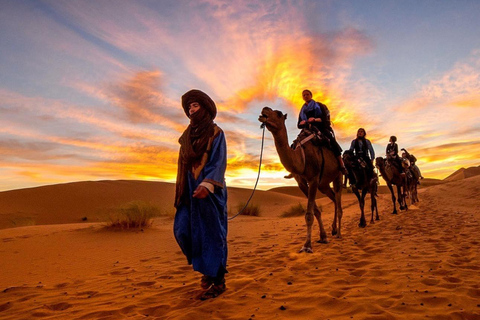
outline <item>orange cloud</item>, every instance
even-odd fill
[[[408,148],[408,151],[416,156],[418,160],[417,164],[418,164],[425,176],[433,178],[438,178],[442,179],[456,170],[462,167],[467,167],[477,165],[479,164],[480,154],[480,142],[475,139],[470,140],[465,140],[457,142],[442,144],[433,146]]]
[[[252,101],[275,101],[279,99],[296,112],[300,109],[304,102],[301,95],[302,91],[307,88],[312,91],[315,99],[324,103],[329,107],[336,130],[349,130],[353,127],[357,127],[363,120],[358,110],[361,106],[349,101],[351,95],[346,91],[348,79],[353,59],[356,55],[364,54],[370,50],[371,44],[365,36],[356,30],[348,29],[332,35],[302,36],[282,39],[282,44],[278,49],[273,50],[262,59],[253,83],[239,90],[220,105],[222,110],[235,110],[242,113]]]
[[[154,71],[140,71],[136,73],[130,78],[117,84],[112,86],[112,92],[109,98],[116,104],[125,110],[128,120],[135,124],[146,123],[157,123],[167,125],[179,132],[183,131],[184,127],[179,119],[185,120],[183,114],[179,112],[180,108],[172,108],[171,102],[161,93],[162,86],[161,72],[157,70]]]
[[[470,108],[476,108],[480,107],[480,50],[475,50],[468,58],[455,64],[452,69],[446,72],[437,79],[432,80],[427,84],[423,86],[415,96],[405,101],[400,105],[396,107],[396,111],[409,112],[413,113],[433,108],[437,109],[453,107]]]

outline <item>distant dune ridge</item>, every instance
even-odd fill
[[[480,165],[476,167],[462,168],[456,171],[444,179],[446,181],[454,181],[463,179],[475,176],[480,175]]]
[[[153,204],[170,213],[174,212],[173,202],[175,190],[175,183],[128,180],[121,180],[113,181],[107,180],[105,181],[94,181],[76,182],[0,192],[0,229],[19,226],[72,223],[105,221],[106,215],[111,211],[129,202],[138,200]],[[257,199],[262,198],[262,206],[278,207],[283,210],[296,196],[284,195],[272,192],[257,190],[252,198],[251,203],[259,202]],[[229,187],[228,207],[234,211],[239,203],[245,203],[253,190],[241,188]],[[264,193],[268,193],[269,197],[262,197]]]
[[[169,319],[480,319],[480,221],[480,175],[475,167],[457,171],[443,181],[424,179],[419,190],[420,203],[392,216],[390,194],[380,193],[378,200],[380,220],[362,229],[358,227],[360,213],[355,195],[348,193],[343,194],[343,239],[328,236],[329,244],[313,244],[314,254],[297,253],[305,239],[305,217],[281,218],[282,213],[298,203],[306,204],[306,198],[289,187],[256,192],[252,201],[261,207],[261,217],[240,216],[229,222],[227,291],[216,299],[203,302],[194,298],[200,293],[200,275],[192,271],[176,243],[172,233],[173,221],[171,217],[155,218],[152,227],[139,231],[112,231],[99,222],[105,212],[134,200],[142,200],[173,211],[172,202],[175,186],[169,183],[137,181],[108,181],[80,182],[0,192],[0,266],[0,319]],[[316,201],[323,209],[323,220],[328,233],[332,230],[333,204],[323,196]],[[229,207],[233,208],[250,197],[251,189],[229,188]],[[318,240],[318,226],[315,222],[312,239]],[[370,202],[367,198],[366,209],[368,223]]]

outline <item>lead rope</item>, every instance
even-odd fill
[[[242,213],[245,210],[249,203],[252,198],[257,186],[259,180],[261,169],[262,160],[263,156],[264,139],[265,129],[265,123],[262,123],[261,128],[263,129],[262,133],[262,137],[261,150],[259,164],[258,173],[255,185],[253,190],[247,202],[243,208],[236,214],[228,219],[228,220],[232,220]]]

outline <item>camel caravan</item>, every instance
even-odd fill
[[[290,174],[284,178],[294,178],[301,190],[308,200],[305,218],[307,229],[307,235],[306,240],[300,252],[312,253],[312,230],[315,216],[318,222],[320,231],[318,243],[328,243],[327,234],[322,222],[321,211],[315,202],[317,190],[326,195],[334,204],[335,211],[332,226],[332,235],[341,238],[342,207],[341,202],[342,189],[346,187],[349,180],[352,191],[357,197],[361,213],[359,227],[367,227],[364,209],[366,196],[370,194],[371,210],[371,223],[379,219],[377,204],[378,176],[374,169],[374,163],[392,194],[393,210],[392,214],[397,214],[396,200],[401,210],[409,210],[405,199],[410,198],[412,204],[418,201],[417,190],[419,179],[423,178],[416,163],[416,158],[405,149],[401,149],[402,155],[398,155],[398,147],[395,136],[390,137],[386,150],[386,158],[376,157],[371,143],[366,137],[366,130],[362,128],[358,129],[356,139],[353,140],[349,149],[342,153],[342,149],[337,142],[330,121],[330,113],[327,106],[312,99],[312,92],[304,89],[302,96],[305,102],[300,111],[297,126],[301,131],[291,145],[289,142],[285,123],[287,115],[278,110],[273,110],[268,107],[263,107],[259,119],[272,134],[281,163]],[[397,188],[397,198],[394,191],[393,185]]]

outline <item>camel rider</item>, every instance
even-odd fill
[[[330,140],[330,144],[333,152],[339,163],[340,169],[343,174],[346,174],[346,169],[341,156],[341,152],[342,150],[340,146],[337,142],[332,127],[331,129],[330,114],[328,108],[323,104],[317,102],[312,99],[312,92],[309,90],[303,90],[302,95],[303,99],[305,102],[300,111],[297,126],[300,129],[306,128],[309,124],[313,127],[317,128],[326,138]]]
[[[402,156],[402,158],[405,154],[405,158],[409,160],[410,164],[411,169],[412,167],[413,172],[416,176],[416,178],[421,179],[425,178],[421,175],[421,173],[419,168],[416,164],[417,159],[414,155],[409,153],[406,149],[402,148],[401,151],[403,151]]]
[[[370,140],[366,139],[366,132],[364,128],[359,128],[357,132],[357,138],[351,141],[350,151],[353,151],[356,156],[360,158],[366,162],[367,166],[373,170],[373,166],[372,162],[374,161],[375,157],[375,153]]]
[[[387,161],[394,164],[403,175],[404,175],[403,169],[402,166],[402,161],[398,155],[398,146],[396,142],[397,140],[396,136],[391,136],[389,140],[389,144],[387,145],[386,150]]]
[[[364,128],[359,128],[357,131],[357,135],[356,139],[352,140],[351,145],[349,150],[353,152],[360,162],[364,162],[369,176],[371,179],[374,175],[373,172],[374,168],[373,166],[373,162],[375,158],[375,153],[370,140],[366,139],[366,132]],[[351,183],[354,183],[353,177],[349,177]]]

